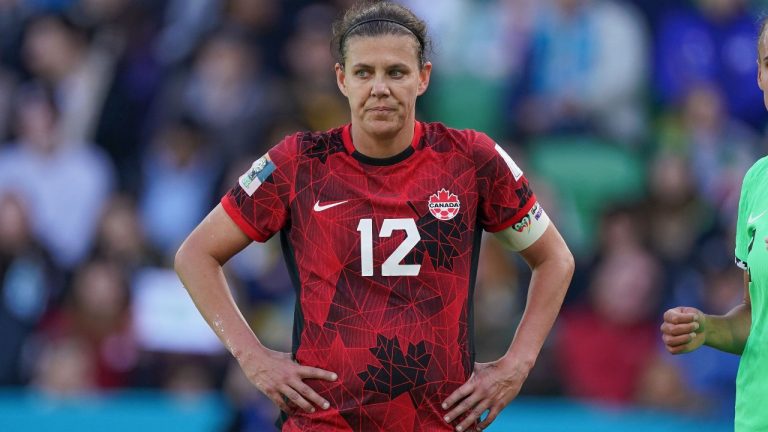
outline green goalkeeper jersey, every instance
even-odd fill
[[[764,157],[755,163],[745,176],[741,192],[736,230],[735,249],[736,261],[739,266],[750,273],[751,279],[749,286],[752,320],[749,336],[741,358],[737,379],[737,389],[735,415],[735,432],[768,431],[768,261],[768,251],[765,240],[768,235],[768,157]]]

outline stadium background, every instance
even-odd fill
[[[171,269],[174,250],[240,173],[286,133],[305,129],[324,130],[347,121],[347,106],[336,89],[329,50],[329,25],[350,1],[251,0],[0,0],[0,430],[270,430],[276,409],[248,383],[197,314]],[[662,310],[680,303],[723,314],[742,299],[741,271],[732,264],[733,233],[741,176],[766,151],[765,111],[756,80],[756,33],[765,1],[727,0],[438,0],[407,0],[406,4],[429,22],[435,42],[433,81],[418,107],[420,119],[484,130],[512,153],[574,251],[578,268],[560,318],[521,394],[489,430],[552,431],[688,431],[731,431],[737,357],[708,349],[676,358],[662,350],[658,329]],[[258,335],[274,349],[289,350],[293,297],[277,244],[253,245],[226,266],[238,302]],[[524,304],[527,268],[491,240],[484,242],[475,299],[478,360],[495,359],[505,351]]]

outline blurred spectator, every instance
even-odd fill
[[[297,13],[293,27],[294,31],[286,42],[283,56],[287,66],[289,78],[286,92],[290,99],[290,111],[296,115],[301,123],[305,124],[310,130],[324,131],[349,121],[349,113],[348,102],[339,91],[334,74],[332,73],[335,62],[329,48],[331,22],[336,18],[334,10],[328,6],[315,3],[302,9]],[[277,141],[262,144],[265,151]]]
[[[210,142],[216,146],[216,154],[224,160],[230,160],[243,153],[264,149],[263,136],[269,123],[281,109],[282,104],[277,83],[262,67],[260,54],[242,33],[233,29],[224,29],[213,34],[206,39],[195,57],[191,70],[174,77],[168,82],[157,107],[160,127],[167,121],[187,116],[195,121],[207,135]]]
[[[432,74],[429,91],[424,95],[420,105],[429,119],[437,119],[454,127],[480,129],[499,140],[505,135],[503,112],[505,89],[508,80],[517,81],[521,71],[534,17],[541,3],[530,0],[491,0],[480,2],[469,0],[443,0],[440,8],[435,8],[431,3],[415,0],[406,0],[406,4],[427,22],[435,40],[441,41],[435,48],[433,62],[440,65]]]
[[[575,304],[588,300],[595,272],[608,257],[627,253],[631,254],[646,247],[647,235],[643,214],[635,203],[614,203],[600,213],[596,235],[596,246],[592,254],[584,257],[576,271],[566,298],[566,303]]]
[[[112,196],[105,208],[98,225],[93,255],[102,258],[118,263],[127,271],[132,274],[141,267],[151,265],[157,265],[161,264],[161,258],[147,243],[144,226],[141,221],[138,209],[134,199],[126,195],[119,194]]]
[[[556,338],[556,346],[560,372],[567,395],[605,402],[628,404],[632,402],[644,372],[655,356],[658,336],[657,314],[661,284],[661,268],[656,259],[645,250],[636,248],[622,250],[604,257],[594,270],[589,291],[589,303],[582,305],[569,305],[564,308]]]
[[[77,0],[0,0],[0,64],[4,63],[13,68],[19,68],[22,62],[18,47],[22,42],[24,30],[28,25],[30,18],[36,15],[48,13],[62,13],[74,4]]]
[[[761,93],[756,90],[756,46],[757,20],[749,13],[747,0],[694,0],[692,6],[670,8],[661,18],[656,34],[654,83],[657,96],[664,105],[681,105],[693,86],[703,83],[715,83],[725,97],[725,112],[755,127],[763,127],[766,116]]]
[[[24,384],[29,377],[31,371],[25,368],[22,359],[23,353],[28,346],[27,339],[51,304],[55,304],[59,300],[63,283],[61,272],[55,267],[49,253],[36,241],[28,223],[28,216],[21,199],[11,193],[0,193],[0,338],[3,347],[0,351],[0,386]]]
[[[180,119],[164,126],[153,140],[144,161],[143,170],[143,189],[140,201],[141,219],[150,243],[166,258],[170,259],[186,236],[207,213],[215,201],[214,197],[216,182],[220,172],[219,159],[211,147],[207,137],[196,121],[189,119]]]
[[[285,21],[292,18],[293,16],[286,17],[285,9],[291,7],[291,3],[278,0],[224,0],[222,21],[227,25],[238,29],[248,36],[250,41],[262,54],[262,62],[266,71],[270,73],[283,73],[281,62],[284,51],[285,40],[292,26],[288,25]]]
[[[60,350],[56,347],[69,346],[75,340],[90,365],[87,369],[87,375],[85,382],[91,382],[99,389],[122,387],[130,385],[131,374],[137,365],[139,352],[131,330],[130,311],[130,299],[127,279],[121,268],[115,264],[105,260],[88,261],[75,272],[71,288],[62,307],[49,315],[42,327],[41,340],[43,344],[43,352],[52,349],[54,353]]]
[[[53,89],[56,104],[60,109],[60,119],[57,125],[57,134],[66,145],[76,145],[92,141],[96,125],[100,115],[107,89],[112,79],[115,58],[112,52],[104,47],[91,43],[84,29],[79,27],[62,15],[43,14],[32,18],[26,28],[23,43],[23,53],[26,66],[36,79],[40,80]]]
[[[635,402],[643,407],[683,414],[704,416],[711,412],[706,400],[690,388],[683,377],[681,365],[675,365],[665,353],[659,352],[649,363],[640,377],[638,387],[634,396]]]
[[[743,176],[758,156],[757,148],[759,140],[755,131],[744,123],[734,118],[726,111],[723,93],[713,84],[700,83],[696,85],[690,85],[682,102],[682,109],[678,118],[667,122],[661,130],[661,139],[659,143],[661,151],[675,152],[687,159],[689,174],[693,179],[697,194],[713,208],[717,210],[725,225],[735,225],[735,218]]]
[[[157,36],[156,45],[156,56],[164,64],[169,65],[180,63],[192,54],[200,43],[206,32],[211,30],[216,24],[218,5],[218,0],[170,0],[165,3],[163,31]]]
[[[645,131],[645,116],[641,94],[647,71],[647,32],[639,15],[629,4],[610,0],[551,0],[546,2],[535,22],[524,76],[518,90],[519,97],[509,99],[513,106],[511,118],[518,131],[524,134],[537,134],[568,131],[598,131],[625,144],[637,143]]]
[[[96,223],[112,188],[114,176],[113,167],[105,154],[87,143],[68,146],[58,133],[59,113],[50,94],[37,87],[24,90],[16,104],[17,114],[17,140],[0,150],[0,191],[14,191],[22,198],[29,213],[32,230],[40,240],[51,252],[57,264],[67,269],[74,267],[82,260],[91,248]]]
[[[43,346],[35,365],[35,372],[31,386],[47,396],[64,399],[70,399],[85,395],[94,391],[96,387],[93,371],[95,367],[93,358],[89,354],[89,348],[83,340],[73,336],[69,336],[53,340]]]
[[[647,233],[641,219],[642,217],[638,210],[636,205],[628,203],[622,205],[616,204],[602,213],[598,238],[600,255],[603,257],[614,255],[618,255],[624,252],[630,253],[644,247],[647,237]]]
[[[140,162],[142,154],[146,151],[145,145],[152,104],[160,86],[164,71],[154,54],[155,36],[159,30],[160,18],[154,15],[164,2],[141,2],[126,0],[80,0],[71,12],[72,20],[91,34],[91,51],[109,52],[115,66],[111,82],[104,90],[103,104],[97,120],[94,141],[109,153],[118,171],[120,189],[137,194],[140,186]]]
[[[661,152],[652,157],[648,165],[648,195],[642,211],[651,246],[657,256],[671,266],[687,266],[696,242],[702,233],[712,229],[714,222],[714,215],[712,210],[697,192],[694,179],[691,173],[691,168],[684,156],[670,152]]]

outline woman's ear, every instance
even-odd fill
[[[426,62],[419,72],[419,78],[418,95],[421,95],[425,93],[428,87],[430,79],[431,74],[432,66],[431,62]]]
[[[346,89],[346,85],[345,80],[346,77],[343,65],[336,63],[334,67],[338,86],[341,92],[344,96],[348,96]]]

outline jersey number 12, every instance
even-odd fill
[[[399,264],[421,240],[415,221],[409,217],[399,219],[384,219],[379,236],[383,238],[390,237],[395,230],[401,230],[406,232],[406,237],[402,242],[382,264],[381,271],[381,276],[418,276],[421,264]],[[361,270],[363,276],[374,276],[373,251],[373,219],[367,218],[360,220],[357,230],[361,233]]]

